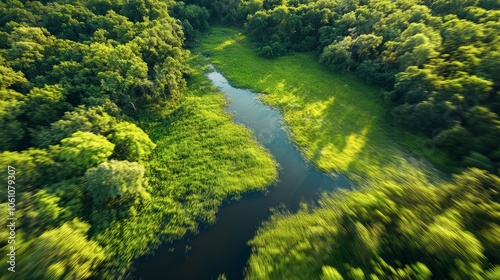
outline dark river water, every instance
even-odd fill
[[[217,215],[216,223],[201,229],[199,234],[162,246],[152,255],[141,258],[135,263],[135,270],[133,279],[177,279],[175,280],[217,279],[218,275],[225,274],[229,280],[243,279],[244,270],[251,251],[246,242],[252,239],[261,223],[271,215],[270,208],[277,207],[283,205],[292,211],[298,210],[299,202],[315,202],[321,193],[325,191],[332,191],[339,188],[349,188],[350,184],[344,176],[339,175],[334,178],[318,170],[304,159],[293,142],[289,138],[282,121],[279,111],[264,104],[259,100],[256,94],[248,90],[235,88],[230,85],[224,76],[214,69],[207,75],[214,85],[224,92],[229,100],[227,111],[233,114],[235,122],[243,125],[253,131],[254,135],[273,156],[280,165],[279,176],[279,182],[272,186],[265,192],[253,192],[242,195],[241,199],[229,201],[224,204]]]

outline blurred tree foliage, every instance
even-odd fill
[[[246,279],[476,279],[498,279],[500,264],[499,252],[500,208],[499,198],[500,178],[478,169],[470,169],[455,177],[452,182],[435,186],[426,186],[406,183],[371,186],[355,191],[347,191],[322,197],[319,208],[305,205],[296,215],[282,211],[274,214],[270,221],[264,224],[250,244],[253,248]]]
[[[105,259],[105,252],[96,242],[87,240],[86,235],[90,226],[82,221],[75,220],[70,222],[66,223],[55,229],[49,230],[39,236],[20,246],[19,251],[25,258],[26,264],[32,263],[37,265],[27,265],[20,267],[15,276],[25,279],[83,279],[91,277],[98,267]]]
[[[108,138],[111,142],[115,144],[115,152],[114,152],[117,157],[131,161],[138,161],[147,158],[151,152],[152,152],[156,145],[150,140],[149,136],[145,133],[138,127],[134,124],[126,122],[116,124],[113,128]]]

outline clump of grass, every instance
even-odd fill
[[[438,173],[425,161],[415,159],[411,154],[423,155],[423,151],[417,149],[410,154],[408,148],[416,148],[422,139],[416,136],[409,136],[397,128],[391,127],[381,96],[381,89],[367,85],[352,74],[333,73],[318,63],[313,53],[298,53],[273,59],[258,57],[251,44],[238,29],[219,27],[213,28],[203,41],[201,49],[235,86],[251,89],[262,94],[261,99],[271,105],[279,108],[290,128],[293,140],[297,143],[306,157],[323,170],[341,172],[358,182],[365,180],[415,180],[424,182]],[[438,162],[440,158],[437,152],[432,159]]]

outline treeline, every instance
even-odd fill
[[[320,279],[324,280],[361,279],[500,279],[500,205],[499,200],[500,178],[478,169],[472,169],[455,176],[451,182],[435,186],[416,183],[388,183],[371,186],[352,192],[347,191],[325,196],[320,200],[320,207],[312,208],[304,205],[298,213],[292,215],[284,211],[275,213],[270,221],[266,222],[251,242],[253,249],[245,279]]]
[[[19,259],[15,274],[16,279],[82,279],[95,276],[98,270],[100,278],[115,278],[127,271],[131,260],[147,252],[156,241],[162,225],[155,219],[148,229],[144,224],[132,224],[127,227],[119,222],[129,218],[137,221],[151,198],[149,185],[144,164],[155,147],[148,135],[136,125],[130,116],[152,104],[172,104],[179,100],[186,88],[186,79],[190,71],[186,63],[190,52],[183,48],[184,35],[181,23],[168,14],[168,9],[175,2],[142,0],[120,1],[99,0],[81,1],[26,1],[10,0],[0,2],[0,165],[16,167],[17,244],[7,244],[6,231],[1,230],[0,253],[5,256],[9,246],[15,245]],[[0,198],[2,220],[6,221],[7,193],[2,190]],[[163,203],[165,209],[158,208],[155,213],[168,220],[167,214],[178,210]],[[171,227],[171,236],[180,236],[187,230]],[[126,247],[113,244],[119,241]],[[2,271],[8,271],[2,262]]]
[[[458,167],[476,167],[497,173],[500,161],[500,98],[498,92],[500,88],[500,25],[500,5],[498,1],[484,0],[443,1],[407,0],[390,1],[384,0],[333,0],[311,1],[307,0],[287,1],[280,0],[250,1],[186,1],[186,3],[197,3],[210,11],[213,20],[220,20],[225,23],[244,25],[245,31],[254,42],[258,53],[266,57],[274,57],[297,51],[317,51],[320,62],[335,71],[353,71],[369,83],[381,86],[386,90],[384,97],[394,122],[413,132],[424,135],[430,139],[421,144],[422,149],[431,154],[435,147],[446,151]]]

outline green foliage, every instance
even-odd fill
[[[125,274],[134,259],[152,250],[162,242],[174,240],[189,232],[196,232],[199,223],[212,222],[222,201],[249,190],[262,189],[275,179],[277,173],[274,161],[253,139],[247,130],[232,123],[231,118],[223,112],[224,98],[208,85],[201,72],[197,73],[188,97],[183,97],[187,90],[187,78],[194,72],[188,62],[191,56],[184,43],[186,35],[191,44],[208,27],[209,11],[201,6],[164,1],[137,0],[133,1],[14,1],[0,2],[0,164],[16,166],[16,181],[19,185],[19,215],[23,218],[17,235],[21,244],[18,252],[26,257],[23,270],[17,274],[20,278],[55,279],[117,278]],[[89,221],[91,228],[80,225],[72,219]],[[159,142],[158,153],[149,135]],[[199,140],[211,138],[207,147]],[[7,200],[5,191],[0,198],[0,203]],[[1,254],[9,249],[2,242]],[[140,123],[143,130],[133,123]]]
[[[17,71],[21,71],[30,79],[34,78],[37,73],[38,67],[43,67],[43,59],[46,52],[50,45],[54,43],[55,38],[44,28],[36,27],[19,26],[14,28],[10,35],[11,48],[7,52],[7,57],[11,62],[12,68]]]
[[[23,219],[23,226],[31,229],[28,233],[28,237],[37,237],[45,231],[53,228],[60,224],[61,216],[64,211],[64,209],[59,206],[60,198],[49,193],[43,189],[38,191],[37,191],[33,197],[33,202],[25,212]]]
[[[479,168],[490,171],[491,172],[495,172],[494,163],[487,157],[481,154],[476,152],[472,152],[469,156],[465,157],[463,162],[465,166],[470,167],[474,167]]]
[[[238,197],[241,193],[253,190],[261,190],[272,183],[277,175],[277,166],[267,152],[255,142],[248,130],[232,122],[230,116],[223,111],[226,103],[223,95],[212,88],[203,73],[198,70],[191,79],[191,84],[183,99],[174,107],[164,107],[162,103],[138,117],[145,126],[144,130],[156,144],[156,148],[151,154],[148,161],[144,162],[149,185],[146,189],[151,196],[150,200],[138,199],[137,203],[130,202],[105,208],[98,206],[92,214],[93,238],[105,247],[112,261],[105,266],[103,277],[111,277],[127,272],[131,260],[158,246],[163,241],[169,241],[182,236],[189,232],[196,232],[199,224],[215,222],[217,210],[224,200]],[[97,185],[100,176],[95,176],[97,169],[91,169],[87,177],[92,171]],[[91,196],[94,184],[87,182],[87,187]],[[192,63],[204,63],[201,59]],[[110,178],[110,182],[117,181],[107,176],[103,178]],[[133,241],[124,244],[123,240]]]
[[[350,51],[352,44],[352,40],[350,37],[346,37],[340,42],[331,44],[325,48],[320,58],[320,62],[328,66],[333,70],[338,71],[345,71],[349,70],[354,61],[352,59],[352,55]]]
[[[375,181],[373,189],[324,197],[319,208],[301,210],[296,216],[277,214],[252,242],[257,250],[250,262],[248,278],[273,279],[412,278],[498,279],[499,244],[498,177],[474,169],[435,189],[427,178],[436,174],[430,167],[409,157],[399,145],[422,152],[417,143],[425,138],[409,136],[386,123],[378,89],[366,87],[351,75],[329,74],[313,58],[336,71],[354,71],[366,81],[383,86],[393,115],[402,126],[434,138],[432,143],[449,153],[458,164],[497,172],[500,159],[500,99],[497,93],[499,81],[498,2],[486,0],[436,1],[241,1],[237,0],[197,1],[19,1],[0,2],[0,164],[19,167],[15,174],[20,193],[19,253],[25,257],[17,275],[21,278],[74,279],[119,277],[127,271],[132,260],[162,243],[196,231],[199,223],[212,222],[223,200],[269,185],[276,177],[276,164],[243,127],[234,125],[223,111],[225,101],[192,66],[203,61],[188,62],[191,53],[183,48],[194,44],[214,18],[226,24],[244,25],[247,34],[255,44],[253,53],[248,40],[229,29],[216,29],[203,46],[234,83],[265,92],[264,101],[280,107],[295,139],[307,157],[324,170],[348,172],[356,182]],[[318,55],[300,54],[269,60],[254,56],[254,52],[267,58],[314,49]],[[89,221],[92,226],[79,222],[74,218]],[[188,75],[192,81],[186,94]],[[1,243],[2,255],[8,248]],[[442,157],[436,151],[431,159]]]
[[[12,68],[7,65],[5,60],[1,55],[0,57],[0,89],[5,89],[9,88],[13,85],[22,83],[26,83],[27,81],[22,72],[13,70]]]
[[[79,131],[74,133],[69,137],[62,140],[60,146],[54,148],[55,152],[57,156],[57,160],[61,162],[64,168],[69,176],[82,175],[87,169],[95,166],[107,160],[114,150],[115,145],[109,142],[105,137],[88,132]]]
[[[151,141],[149,137],[142,129],[131,123],[122,122],[115,125],[108,137],[111,142],[115,144],[115,149],[114,153],[118,158],[131,161],[138,161],[147,158],[154,149],[156,145]]]
[[[62,113],[70,109],[70,105],[64,101],[64,97],[61,86],[56,85],[54,86],[46,86],[42,89],[38,88],[33,88],[27,96],[24,107],[24,111],[30,122],[35,125],[47,125],[57,120],[61,117]]]
[[[99,164],[101,165],[89,169],[85,174],[86,181],[85,186],[86,191],[91,195],[94,205],[107,205],[111,206],[120,204],[120,201],[124,201],[142,196],[147,196],[145,193],[144,186],[146,185],[144,175],[144,167],[138,163],[125,161],[110,161]]]
[[[59,216],[59,221],[64,222],[73,220],[74,218],[83,217],[85,213],[85,208],[87,205],[83,203],[87,199],[84,195],[84,189],[82,186],[82,178],[73,178],[69,180],[60,180],[52,184],[48,185],[43,189],[55,199],[53,200],[58,199],[58,205],[61,209],[61,212]]]
[[[143,166],[135,162],[121,161],[113,161],[105,162],[94,168],[89,169],[85,174],[85,190],[92,200],[92,209],[91,220],[93,225],[92,230],[93,235],[97,234],[110,227],[112,223],[123,221],[137,216],[138,212],[142,210],[145,203],[149,203],[150,195],[146,192],[147,180],[144,176],[145,170]]]
[[[346,191],[331,195],[325,195],[320,202],[320,206],[311,209],[305,208],[294,214],[276,212],[271,220],[264,223],[256,236],[250,243],[253,247],[246,279],[365,279],[368,275],[375,279],[428,279],[433,278],[440,279],[451,278],[456,279],[487,278],[494,273],[492,269],[499,261],[490,254],[496,254],[497,239],[494,230],[485,220],[498,221],[500,210],[498,203],[493,200],[500,184],[500,178],[474,168],[455,177],[452,182],[436,186],[410,183],[374,185],[355,191]],[[410,197],[415,192],[419,193],[419,197]],[[479,223],[474,217],[483,217]],[[476,192],[484,193],[477,197]]]
[[[436,138],[436,143],[442,147],[455,155],[456,159],[460,159],[467,154],[467,151],[471,148],[467,147],[473,142],[473,137],[471,133],[467,130],[461,126],[457,125],[453,127],[438,134]]]
[[[31,188],[42,184],[46,182],[52,182],[57,179],[57,168],[53,165],[55,165],[53,157],[45,150],[32,148],[18,152],[5,151],[0,154],[0,163],[4,166],[12,166],[16,168],[16,180],[15,181],[19,186],[27,191]],[[4,192],[2,195],[2,202],[6,198],[7,194]],[[19,170],[17,170],[19,166]]]
[[[136,99],[135,92],[141,89],[151,88],[152,84],[148,79],[148,66],[137,53],[133,51],[133,45],[120,45],[115,48],[109,45],[95,43],[90,46],[91,56],[83,59],[90,64],[94,64],[96,68],[97,78],[101,81],[100,90],[105,93],[109,94],[112,101],[118,105],[123,107],[130,106],[135,109],[134,103]]]
[[[275,179],[277,173],[274,161],[253,139],[247,130],[232,123],[231,118],[223,112],[224,98],[208,85],[201,72],[197,73],[188,97],[183,97],[187,89],[187,78],[192,74],[191,55],[184,47],[185,35],[191,44],[208,27],[209,11],[201,6],[164,1],[139,0],[133,1],[14,1],[0,2],[0,149],[2,166],[15,166],[19,193],[19,212],[22,222],[18,232],[19,254],[26,256],[23,270],[17,274],[20,278],[55,279],[117,278],[125,274],[134,259],[150,251],[164,241],[171,241],[197,229],[199,223],[214,221],[217,210],[224,200],[249,190],[262,189]],[[91,228],[79,225],[73,219],[89,221]],[[159,142],[157,153],[149,135]],[[5,191],[0,198],[0,203],[7,200]],[[9,249],[2,242],[1,254]],[[200,139],[213,139],[202,145]],[[183,20],[183,24],[169,13]],[[134,124],[139,122],[143,130]],[[180,114],[183,110],[191,114]]]
[[[209,27],[209,22],[210,14],[206,8],[191,4],[186,4],[180,0],[180,2],[176,1],[175,6],[170,11],[173,17],[181,20],[183,29],[186,39],[185,43],[188,46],[192,45],[198,41],[201,36],[201,33],[207,31]]]
[[[360,112],[370,112],[370,116],[377,116],[377,100],[365,99],[365,95],[375,97],[376,93],[357,87],[356,92],[350,92],[348,86],[335,89],[336,84],[352,86],[354,78],[345,79],[341,74],[332,75],[316,65],[309,54],[295,54],[269,61],[256,56],[247,40],[235,30],[217,27],[205,39],[204,50],[235,85],[261,91],[263,100],[281,108],[294,138],[303,149],[307,157],[326,170],[346,170],[350,176],[356,178],[356,172],[374,183],[359,191],[328,195],[322,199],[318,208],[304,209],[293,215],[286,212],[277,212],[263,227],[252,241],[253,251],[247,272],[247,279],[305,279],[330,278],[363,279],[367,277],[375,279],[447,279],[486,278],[494,274],[498,241],[491,224],[498,223],[498,197],[495,193],[499,185],[499,177],[475,169],[456,177],[452,183],[429,181],[424,173],[437,178],[434,172],[421,165],[385,160],[381,155],[389,153],[394,161],[401,152],[388,139],[381,143],[384,134],[370,129],[385,127],[381,119],[376,120],[373,126],[365,122],[369,118],[360,116]],[[418,96],[419,92],[406,96],[416,86],[435,86],[426,90],[431,93],[441,86],[439,79],[433,76],[433,70],[414,67],[408,69],[398,88],[400,96],[389,93],[387,98],[414,98],[414,104],[406,103],[413,112],[398,117],[413,116],[430,131],[432,122],[427,120],[432,114],[437,122],[440,116],[433,108],[437,105]],[[496,126],[496,119],[486,110],[477,107],[469,111],[468,120],[480,119],[471,131],[458,124],[440,134],[436,139],[436,143],[463,157],[474,143],[476,136]],[[359,125],[371,130],[364,136],[337,142],[338,135],[356,135],[352,128]],[[356,154],[354,144],[367,143]],[[333,150],[338,145],[346,150],[354,149],[349,153]],[[335,119],[335,129],[328,133],[332,123],[320,124]],[[349,107],[349,99],[355,98],[356,108]],[[344,127],[342,121],[355,118]],[[429,80],[433,83],[421,85],[422,80]],[[393,135],[399,135],[392,126]],[[377,152],[365,153],[372,149]]]
[[[69,137],[74,133],[78,131],[90,132],[99,135],[108,136],[112,128],[116,125],[117,121],[114,117],[110,116],[102,106],[88,108],[81,106],[74,110],[66,112],[58,121],[52,123],[50,126],[37,129],[32,129],[31,134],[35,146],[44,147],[57,144],[62,140]]]
[[[419,154],[423,152],[421,147],[410,142],[400,130],[396,129],[384,117],[385,112],[380,97],[380,91],[373,87],[368,86],[351,74],[333,74],[325,67],[316,63],[314,54],[308,53],[295,54],[271,60],[259,57],[254,51],[249,40],[237,30],[228,28],[214,28],[204,40],[203,51],[210,56],[212,61],[234,85],[263,93],[261,97],[264,102],[280,108],[290,129],[292,139],[298,144],[305,156],[321,169],[327,172],[335,171],[348,173],[355,181],[376,180],[412,180],[427,181],[426,174],[435,174],[426,163],[412,162],[404,149],[400,145],[409,146],[413,153]]]
[[[23,114],[23,107],[25,100],[25,96],[15,91],[7,89],[0,89],[0,129],[2,132],[0,135],[0,151],[13,150],[20,146],[19,142],[25,135],[25,129],[22,123],[17,118]]]
[[[24,256],[24,266],[19,266],[19,271],[16,270],[16,277],[20,277],[24,279],[32,278],[41,279],[85,279],[90,277],[101,263],[105,260],[104,250],[94,242],[87,239],[86,234],[90,226],[80,221],[76,220],[69,223],[65,223],[60,227],[47,231],[38,237],[27,243],[21,245],[18,252]],[[27,265],[31,263],[36,265]]]
[[[320,276],[320,279],[323,280],[342,280],[344,279],[340,273],[334,268],[329,266],[323,266],[322,268],[322,272]]]

